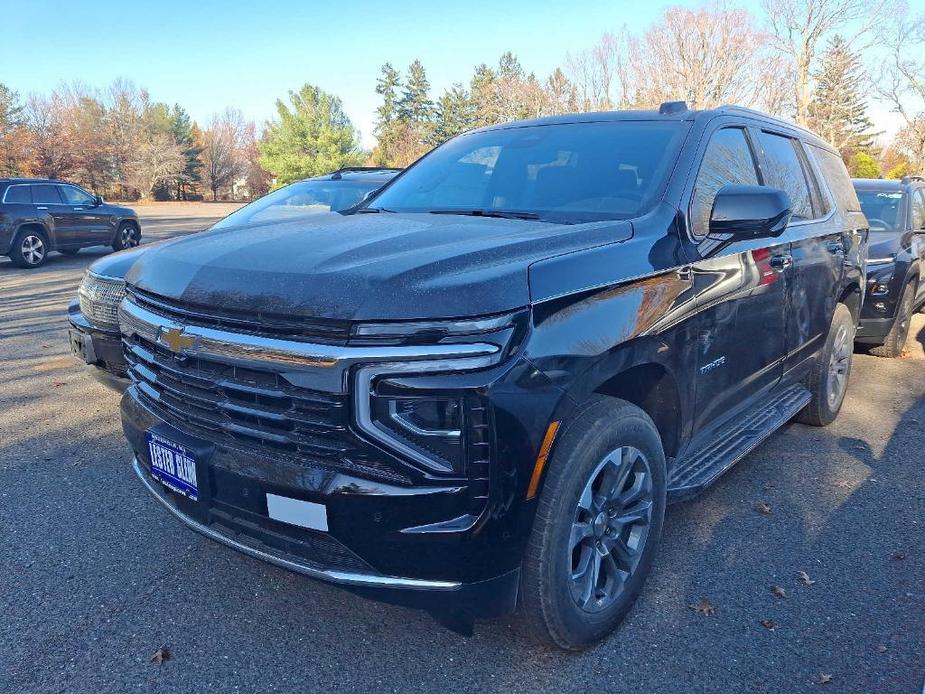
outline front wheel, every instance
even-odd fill
[[[138,246],[140,242],[140,231],[137,226],[130,222],[122,222],[119,226],[112,247],[114,251],[119,251]]]
[[[817,357],[806,383],[812,397],[809,403],[798,415],[798,421],[814,426],[826,426],[834,420],[840,410],[846,394],[850,375],[855,329],[855,323],[850,311],[844,304],[837,304],[834,312],[824,349]]]
[[[633,604],[649,573],[661,532],[666,503],[665,459],[659,434],[649,416],[639,408],[622,400],[600,396],[592,400],[569,422],[552,455],[524,561],[522,617],[532,633],[548,644],[569,650],[581,650],[606,637],[618,626]]]

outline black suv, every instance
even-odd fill
[[[61,181],[45,179],[0,179],[0,255],[8,255],[16,266],[26,268],[36,268],[44,263],[50,251],[55,250],[68,255],[76,254],[81,248],[106,244],[117,251],[138,245],[142,231],[134,210],[105,203],[100,196],[93,195],[77,185]]]
[[[925,303],[925,283],[922,272],[925,258],[925,177],[908,177],[901,180],[855,179],[854,184],[863,210],[870,224],[870,242],[867,266],[867,290],[856,337],[858,343],[870,347],[870,352],[878,356],[895,357],[901,354],[907,338],[912,314]]]
[[[143,254],[129,270],[119,318],[132,384],[121,399],[122,420],[140,482],[175,516],[200,533],[250,555],[379,598],[424,607],[460,630],[471,629],[473,618],[520,610],[536,636],[565,648],[578,650],[606,636],[627,613],[651,568],[668,502],[697,495],[792,416],[815,426],[833,421],[846,394],[857,315],[863,299],[866,223],[840,155],[808,131],[736,106],[697,113],[672,102],[657,111],[577,114],[495,126],[458,136],[423,157],[352,214],[183,238]]]
[[[125,293],[125,274],[141,253],[149,250],[147,246],[131,252],[101,258],[89,266],[78,289],[77,296],[68,306],[69,340],[72,353],[80,360],[95,367],[93,372],[103,383],[122,391],[126,385],[126,365],[123,357],[117,316],[118,306]],[[213,230],[245,227],[251,224],[291,223],[322,212],[340,212],[356,206],[399,173],[397,169],[370,167],[347,167],[329,174],[292,183],[254,201],[230,214],[209,228]]]

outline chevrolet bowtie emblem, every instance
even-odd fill
[[[194,337],[190,335],[184,334],[184,328],[170,328],[162,331],[159,337],[160,341],[164,343],[171,351],[178,353],[193,346],[195,341]]]

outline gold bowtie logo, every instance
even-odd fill
[[[182,350],[191,348],[195,341],[193,336],[184,334],[184,329],[171,328],[161,332],[160,339],[172,352],[181,352]]]

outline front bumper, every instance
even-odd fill
[[[884,318],[862,318],[859,322],[855,338],[856,343],[878,345],[883,344],[888,334],[892,328],[895,318],[892,316]]]
[[[463,503],[464,490],[451,486],[412,487],[386,484],[276,459],[271,460],[199,439],[205,453],[198,467],[199,499],[195,502],[165,487],[151,476],[145,432],[156,426],[160,432],[173,430],[181,438],[188,435],[160,419],[140,401],[133,385],[122,398],[123,430],[135,454],[134,471],[153,495],[188,527],[231,548],[281,567],[340,586],[369,598],[428,610],[437,615],[499,616],[515,609],[519,582],[519,555],[505,565],[493,560],[498,550],[493,534],[464,526],[420,532],[415,523],[422,518],[452,517]],[[325,505],[329,532],[303,528],[269,518],[267,493]]]
[[[108,331],[92,325],[79,309],[79,304],[75,301],[68,307],[69,333],[69,340],[72,353],[79,360],[94,367],[93,375],[104,384],[120,392],[124,391],[130,382],[126,375],[126,363],[122,353],[121,336],[117,331]]]

